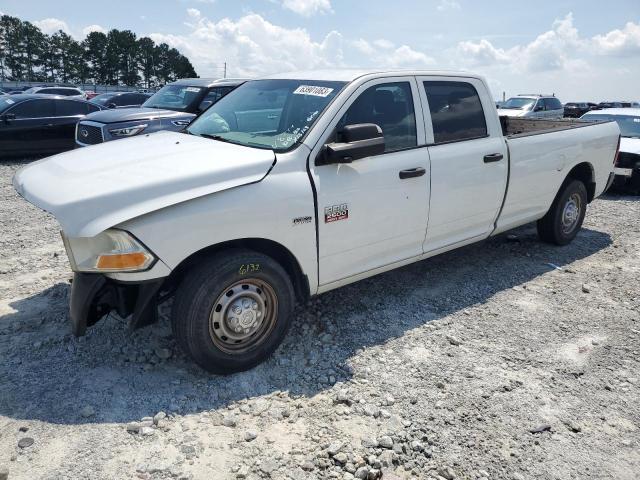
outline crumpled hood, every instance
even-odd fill
[[[112,109],[95,112],[84,117],[82,120],[99,122],[104,123],[115,123],[142,120],[151,120],[161,118],[194,118],[194,114],[184,112],[151,108],[125,108],[123,109]]]
[[[17,192],[30,202],[55,216],[66,234],[73,237],[92,237],[106,229],[133,218],[175,204],[263,179],[275,163],[274,151],[246,147],[174,132],[160,132],[153,134],[103,144],[64,153],[35,162],[19,170],[12,180]]]
[[[640,154],[640,139],[634,138],[622,137],[620,145],[620,151],[623,152],[635,154]]]
[[[498,116],[519,117],[524,115],[528,112],[527,111],[518,109],[498,109]]]

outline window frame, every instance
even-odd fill
[[[73,118],[86,116],[88,114],[89,108],[85,103],[79,100],[75,99],[66,99],[54,99],[54,113],[55,118]],[[67,104],[71,102],[82,105],[85,109],[86,112],[73,115],[58,115],[58,105],[63,104]]]
[[[418,83],[415,76],[411,75],[406,76],[397,76],[381,77],[367,81],[360,85],[343,101],[342,105],[333,116],[320,136],[318,141],[313,149],[315,153],[317,146],[322,147],[330,143],[334,135],[339,122],[355,101],[367,90],[372,87],[385,84],[403,83],[408,83],[411,89],[411,93],[415,117],[416,137],[416,145],[411,147],[404,148],[386,152],[368,158],[379,157],[413,149],[427,147],[425,132],[425,122],[423,109],[421,101],[421,93],[418,87]],[[336,101],[341,96],[337,95],[333,101]],[[356,160],[360,162],[367,159]]]
[[[41,102],[50,102],[52,107],[52,115],[48,116],[43,116],[19,117],[15,117],[14,121],[32,120],[43,119],[48,119],[55,118],[55,106],[54,99],[50,98],[32,98],[23,101],[14,105],[5,111],[4,113],[15,113],[12,111],[20,106],[28,103]]]
[[[492,110],[487,110],[486,99],[479,93],[479,87],[485,89],[484,85],[478,79],[467,77],[455,77],[421,76],[417,78],[420,88],[420,92],[424,110],[425,126],[427,134],[427,143],[430,147],[477,140],[488,138],[492,136],[492,131],[493,127],[487,116],[487,112]],[[433,82],[458,84],[462,83],[467,84],[473,88],[477,95],[481,106],[484,118],[486,131],[485,135],[441,142],[436,142],[433,126],[433,121],[425,86],[425,83]],[[492,109],[496,108],[491,102]]]

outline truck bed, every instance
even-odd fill
[[[509,138],[517,138],[523,136],[527,136],[548,133],[557,131],[573,129],[591,125],[598,122],[567,118],[563,119],[542,119],[520,118],[515,117],[501,116],[500,121],[502,127],[503,135]]]

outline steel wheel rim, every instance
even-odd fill
[[[209,329],[211,339],[217,348],[228,354],[241,354],[262,344],[272,331],[276,324],[278,308],[277,297],[274,290],[268,283],[256,278],[249,278],[235,283],[224,289],[214,303],[210,314]]]
[[[562,223],[562,230],[564,234],[569,234],[574,231],[579,221],[581,213],[582,203],[580,195],[574,192],[567,201],[563,209],[561,221]]]

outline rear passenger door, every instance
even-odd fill
[[[487,95],[481,96],[477,93],[487,91],[484,85],[480,80],[454,77],[419,77],[420,91],[425,113],[425,126],[431,162],[431,197],[427,233],[424,245],[424,252],[434,251],[458,243],[487,236],[491,231],[504,197],[507,179],[508,163],[506,145],[498,122],[487,122],[485,112],[492,112],[495,108]]]

